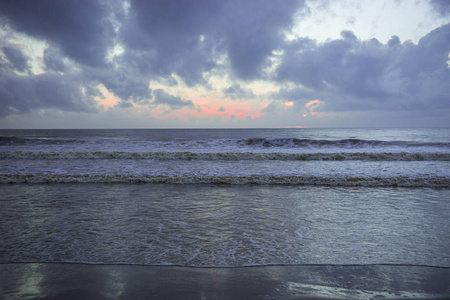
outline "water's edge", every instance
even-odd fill
[[[59,298],[72,299],[78,298],[107,299],[230,299],[344,299],[352,298],[363,299],[383,298],[392,299],[406,298],[443,299],[450,295],[450,285],[446,279],[450,277],[450,268],[438,268],[419,266],[380,265],[354,266],[322,265],[251,267],[239,268],[192,268],[186,267],[110,265],[51,264],[45,263],[28,263],[24,264],[0,264],[0,295],[5,299],[55,299]]]

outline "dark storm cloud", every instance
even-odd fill
[[[178,76],[189,86],[205,84],[211,71],[227,75],[232,81],[262,79],[296,83],[296,88],[282,89],[271,98],[306,103],[311,100],[320,99],[324,102],[317,110],[426,109],[449,108],[450,78],[448,65],[450,24],[440,27],[421,39],[417,45],[410,42],[402,42],[395,36],[384,45],[376,40],[361,41],[351,31],[343,31],[341,39],[319,43],[306,37],[285,43],[282,30],[289,30],[295,13],[305,6],[303,0],[272,1],[268,0],[240,0],[218,1],[201,0],[131,1],[128,8],[124,1],[88,0],[41,1],[25,0],[17,1],[5,0],[0,2],[0,25],[5,32],[22,34],[44,42],[46,46],[43,55],[43,74],[33,74],[37,58],[28,56],[19,48],[7,42],[8,35],[1,36],[0,75],[0,116],[28,112],[33,109],[50,108],[74,111],[95,111],[96,103],[93,98],[101,96],[98,87],[102,85],[120,99],[118,107],[133,107],[133,102],[142,105],[167,105],[172,109],[195,106],[192,101],[171,95],[160,89],[151,91],[150,80],[163,81],[172,85],[178,84],[172,75]],[[256,97],[252,91],[235,84],[222,90],[225,96],[234,99],[248,99]],[[263,72],[275,50],[283,53],[280,57],[281,63],[271,76]],[[449,14],[449,1],[431,0],[433,7],[443,15]],[[274,104],[266,108],[267,112],[276,110],[278,106]],[[321,5],[325,8],[329,1],[323,1]],[[121,51],[112,52],[114,46]]]
[[[234,100],[237,99],[251,99],[256,97],[256,95],[249,89],[244,89],[238,84],[233,84],[233,85],[227,88],[223,89],[223,92],[225,96],[230,98]]]
[[[446,0],[431,0],[431,3],[435,10],[438,12],[443,16],[450,15],[450,1]]]
[[[53,47],[49,47],[44,50],[43,57],[44,62],[46,70],[50,70],[59,72],[63,72],[67,71],[68,67],[64,61],[64,57],[60,55],[60,51],[59,51]]]
[[[282,40],[282,30],[291,24],[293,14],[303,1],[285,1],[281,2],[271,1],[174,1],[131,1],[130,13],[121,33],[121,39],[135,61],[142,61],[141,69],[162,76],[167,76],[174,72],[181,76],[189,86],[202,82],[202,73],[210,70],[216,66],[216,61],[220,55],[227,55],[233,72],[238,77],[244,79],[253,79],[259,77],[268,56],[279,47]]]
[[[0,74],[0,118],[12,113],[24,113],[29,112],[33,109],[52,108],[69,111],[74,111],[91,112],[95,110],[95,105],[92,98],[83,94],[80,87],[81,82],[74,80],[74,76],[66,76],[55,73],[46,73],[38,75],[26,76],[17,75],[15,72],[3,70]]]
[[[100,83],[104,84],[104,86],[122,100],[125,101],[131,100],[137,103],[151,99],[151,90],[149,87],[149,83],[150,79],[144,75],[138,76],[141,74],[131,66],[127,67],[121,65],[118,69],[110,70],[96,70],[87,72],[92,81],[96,80]]]
[[[30,72],[29,59],[19,48],[6,46],[1,49],[5,57],[1,61],[8,60],[0,65],[0,118],[12,114],[16,114],[27,113],[34,109],[40,109],[51,108],[68,111],[91,112],[95,111],[96,104],[92,97],[98,96],[97,89],[88,84],[83,83],[85,77],[75,72],[63,74],[51,71],[37,75]],[[28,73],[25,75],[15,72]]]
[[[239,78],[250,79],[259,77],[268,57],[282,44],[282,30],[291,24],[293,13],[303,4],[303,0],[291,0],[279,2],[265,0],[237,1],[209,1],[204,0],[188,1],[131,1],[128,9],[123,1],[66,0],[62,1],[44,0],[40,1],[25,0],[21,1],[0,1],[0,21],[4,28],[13,32],[18,32],[45,42],[49,47],[42,53],[46,72],[58,72],[70,81],[71,74],[75,74],[82,84],[89,85],[89,89],[95,94],[95,85],[102,84],[124,102],[131,101],[139,103],[149,102],[152,97],[149,81],[153,79],[170,78],[172,74],[177,74],[190,86],[205,83],[205,73],[219,67],[217,61],[225,57],[228,64],[220,68],[231,67],[232,74]],[[19,50],[6,50],[5,55],[18,71],[28,70],[27,59]],[[116,44],[123,46],[123,52],[108,59],[108,55]],[[46,107],[47,99],[38,99],[42,107]],[[26,106],[26,100],[16,96],[17,100]],[[30,82],[36,82],[34,78],[29,78]],[[15,91],[18,96],[22,91]],[[66,107],[63,102],[59,107]],[[10,89],[7,93],[15,93]],[[26,110],[15,110],[21,112]]]
[[[133,107],[133,104],[127,101],[119,101],[116,105],[116,107],[125,108],[129,108]]]
[[[300,84],[304,88],[296,88],[289,90],[281,90],[274,98],[305,101],[319,99],[325,101],[327,110],[343,110],[392,109],[397,110],[450,108],[449,96],[450,92],[450,70],[447,63],[449,59],[450,45],[450,23],[434,30],[420,40],[417,45],[410,42],[400,43],[398,37],[394,37],[385,45],[374,39],[367,41],[358,40],[351,32],[342,32],[342,39],[334,40],[319,44],[309,39],[301,39],[287,45],[280,65],[277,70],[277,80],[282,81],[288,81]]]
[[[190,100],[185,100],[167,93],[164,90],[160,89],[156,89],[154,90],[153,91],[153,95],[155,100],[151,103],[156,104],[160,104],[167,105],[172,109],[179,109],[183,107],[189,107],[194,108],[194,103]]]
[[[8,1],[0,1],[0,23],[9,36],[17,32],[46,43],[47,47],[43,52],[44,73],[38,75],[18,76],[12,68],[2,68],[0,76],[0,115],[5,116],[13,113],[17,114],[29,112],[34,109],[52,108],[61,110],[91,112],[96,111],[96,103],[92,98],[100,95],[95,85],[99,82],[89,77],[87,70],[106,68],[105,58],[108,48],[112,43],[111,39],[113,30],[112,25],[108,20],[109,7],[101,2],[85,0],[77,1],[53,1],[49,0],[37,1]],[[3,53],[13,65],[15,70],[23,72],[29,69],[29,59],[25,55],[3,49]]]
[[[22,51],[14,47],[3,47],[1,49],[11,64],[13,68],[20,72],[25,72],[29,71],[30,67],[28,63],[28,59],[22,52]]]
[[[282,30],[287,29],[292,22],[293,14],[303,5],[303,1],[233,1],[227,2],[226,13],[225,11],[226,18],[220,26],[223,26],[226,38],[224,42],[228,53],[232,69],[239,78],[246,79],[254,79],[260,77],[262,68],[273,51],[279,49],[283,40]]]
[[[212,26],[220,12],[223,1],[132,1],[128,16],[122,26],[120,33],[120,40],[125,46],[127,52],[125,58],[130,64],[138,64],[140,72],[157,76],[166,77],[175,72],[183,78],[188,85],[192,85],[202,81],[202,73],[209,70],[215,66],[215,40],[210,37]]]
[[[59,46],[63,53],[69,57],[80,63],[92,66],[97,66],[104,63],[105,54],[110,43],[110,39],[112,32],[112,28],[107,19],[108,6],[104,5],[101,1],[81,0],[76,1],[72,0],[56,1],[52,0],[41,0],[37,1],[31,0],[5,0],[0,2],[0,14],[5,18],[2,18],[4,25],[8,25],[15,30],[33,37]]]

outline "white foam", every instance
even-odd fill
[[[36,174],[26,174],[24,175],[0,175],[0,183],[155,183],[178,184],[232,184],[236,185],[247,184],[280,185],[308,185],[331,186],[356,186],[379,187],[437,187],[446,188],[450,187],[450,178],[444,177],[439,177],[417,178],[404,176],[394,177],[329,177],[307,176],[269,176],[265,175],[245,176],[166,176],[158,175],[154,176],[144,175],[58,175]]]
[[[185,152],[130,152],[116,151],[108,152],[108,151],[50,152],[11,151],[0,152],[0,159],[128,159],[141,160],[145,159],[172,160],[276,160],[309,161],[336,161],[349,160],[353,161],[357,160],[370,161],[450,161],[450,153],[428,153],[406,152],[366,152],[316,153],[281,153],[273,152],[269,153],[259,152],[223,152],[207,153]]]

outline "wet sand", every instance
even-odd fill
[[[354,266],[311,265],[299,266],[277,266],[230,268],[197,268],[165,266],[102,265],[43,263],[0,264],[0,298],[6,299],[220,299],[362,299],[383,298],[398,299],[403,298],[444,299],[450,296],[450,268],[384,265]]]

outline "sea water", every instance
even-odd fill
[[[33,262],[59,262],[104,264],[170,265],[204,267],[227,267],[318,264],[359,265],[381,264],[450,267],[450,129],[169,129],[161,130],[0,130],[0,263]]]

